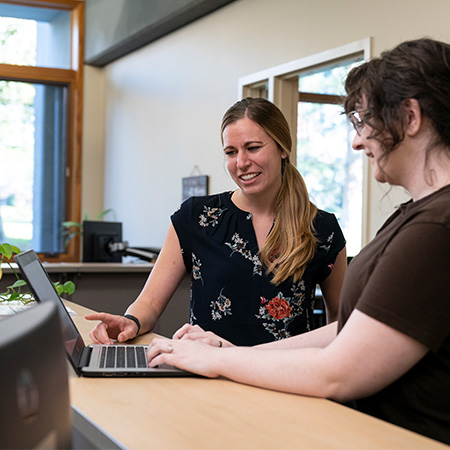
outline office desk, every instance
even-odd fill
[[[78,410],[76,424],[82,428],[83,424],[79,422],[79,412],[114,440],[118,447],[134,449],[253,449],[421,449],[450,448],[445,445],[345,407],[332,401],[276,392],[252,387],[221,379],[189,378],[172,378],[108,379],[78,378],[73,376],[70,380],[72,405]],[[69,302],[70,307],[79,313],[74,319],[86,341],[93,324],[82,317],[89,310]],[[139,343],[148,343],[153,338],[151,333],[137,338]],[[110,444],[99,442],[105,449]]]

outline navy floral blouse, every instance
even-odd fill
[[[192,197],[184,202],[171,218],[180,242],[185,266],[191,277],[190,323],[199,325],[205,330],[211,331],[237,345],[249,346],[281,339],[309,331],[314,305],[316,284],[320,283],[331,273],[336,257],[345,245],[345,239],[334,215],[320,210],[315,219],[314,225],[319,242],[315,256],[306,269],[302,279],[294,283],[291,278],[276,287],[271,282],[272,275],[266,274],[258,255],[258,247],[251,214],[237,208],[231,199],[232,191],[203,197]]]

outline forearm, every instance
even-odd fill
[[[275,352],[271,350],[248,348],[215,349],[212,364],[217,375],[226,377],[236,381],[261,387],[293,393],[328,398],[340,401],[347,401],[352,399],[366,397],[380,391],[403,375],[421,359],[429,351],[426,347],[408,336],[355,310],[343,330],[331,344],[324,348],[310,348],[282,349]]]
[[[335,385],[323,360],[323,349],[317,348],[291,349],[283,349],[275,352],[265,349],[259,349],[239,347],[222,349],[223,352],[216,351],[217,355],[213,363],[218,375],[241,383],[274,390],[323,398],[333,398]]]
[[[140,321],[141,327],[139,334],[143,334],[147,332],[152,331],[160,315],[152,306],[151,302],[145,301],[142,298],[138,297],[126,310],[125,314],[130,314],[134,316]]]
[[[138,297],[128,308],[126,313],[131,314],[137,317],[141,323],[141,334],[152,330],[160,316],[163,312],[175,291],[186,273],[179,244],[178,239],[172,226],[170,226],[164,245],[146,283]]]
[[[266,349],[278,349],[301,348],[313,347],[320,348],[326,347],[330,343],[331,343],[337,334],[337,322],[334,322],[327,325],[306,333],[301,334],[290,338],[259,345],[257,348]]]

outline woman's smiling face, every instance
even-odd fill
[[[376,180],[381,183],[388,182],[387,174],[385,171],[388,160],[383,150],[382,145],[379,140],[373,137],[374,129],[369,125],[365,119],[368,110],[367,102],[364,97],[362,102],[356,104],[356,111],[352,112],[351,115],[357,114],[359,119],[356,124],[354,120],[352,122],[356,131],[352,143],[353,150],[363,150],[366,155],[370,160],[373,170],[373,175]]]
[[[249,118],[245,117],[228,125],[223,132],[224,152],[226,156],[228,170],[233,179],[244,194],[249,195],[256,195],[265,194],[272,198],[276,195],[281,185],[281,174],[282,160],[286,158],[286,153],[280,149],[274,140],[255,122]]]

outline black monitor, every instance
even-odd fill
[[[66,354],[64,349],[58,313],[54,304],[45,302],[17,314],[0,320],[0,359],[1,363],[0,378],[0,449],[48,448],[71,448],[72,429]]]
[[[122,262],[122,253],[118,251],[111,251],[111,244],[120,243],[122,242],[122,222],[90,221],[83,221],[83,262]]]

